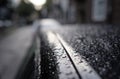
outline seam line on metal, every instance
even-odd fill
[[[88,64],[81,56],[82,61],[83,59],[83,64],[78,64],[77,66],[76,62],[77,62],[72,55],[73,54],[73,50],[72,49],[68,49],[70,48],[65,46],[68,44],[64,44],[64,40],[63,42],[61,37],[60,39],[60,37],[57,33],[53,32],[56,36],[58,40],[63,47],[66,52],[66,53],[71,61],[71,62],[73,65],[76,71],[76,72],[80,78],[81,79],[94,79],[92,78],[97,79],[101,79],[101,78],[90,65],[88,65]],[[81,70],[86,68],[87,69],[90,71],[88,72],[84,72]],[[91,74],[89,73],[91,71],[93,72]],[[84,65],[86,64],[89,66],[86,66]],[[65,43],[66,43],[66,42],[65,41]],[[79,56],[80,58],[80,55]],[[81,67],[80,68],[80,66],[81,66]],[[84,67],[85,67],[85,68],[84,68]]]
[[[74,67],[77,74],[80,79],[82,79],[80,74],[79,73],[79,72],[76,67],[75,65],[68,52],[62,43],[59,38],[58,38],[56,33],[54,33],[60,43],[68,56],[73,66]]]

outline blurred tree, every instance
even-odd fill
[[[50,12],[52,8],[51,3],[52,5],[52,0],[47,0],[46,5],[45,3],[44,8],[46,8],[49,14],[49,12]]]
[[[19,16],[26,17],[30,16],[35,10],[33,5],[31,3],[27,3],[23,0],[22,0],[18,7],[17,6],[16,10],[19,15]]]
[[[7,6],[8,0],[0,0],[0,7],[3,6]]]

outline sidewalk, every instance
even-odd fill
[[[27,63],[33,54],[35,50],[34,50],[35,48],[33,44],[34,38],[36,31],[36,29],[32,27],[24,27],[17,29],[7,36],[5,37],[1,40],[0,41],[0,79],[16,79],[17,76],[17,79],[20,77],[16,75],[20,74],[19,75],[24,71],[24,67],[25,68]],[[30,50],[32,51],[29,51]]]

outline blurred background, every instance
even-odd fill
[[[113,24],[119,24],[120,22],[120,10],[119,6],[120,2],[119,0],[0,0],[0,27],[4,27],[4,26],[8,27],[13,25],[12,24],[22,25],[26,24],[30,24],[36,20],[42,19],[45,18],[52,18],[60,22],[61,23],[65,24],[86,23],[96,23]]]

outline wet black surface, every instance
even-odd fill
[[[53,40],[55,41],[51,42],[51,39],[50,40],[47,36],[47,32],[43,32],[45,33],[41,35],[41,46],[42,44],[41,49],[41,75],[40,75],[41,77],[39,78],[44,79],[79,79],[79,78],[73,66],[72,65],[72,64],[69,59],[61,45],[58,40],[56,40],[57,38],[54,39],[53,37],[52,41]]]
[[[90,64],[93,69],[103,78],[101,79],[120,79],[120,44],[120,28],[119,26],[111,25],[91,25],[87,24],[83,25],[61,25],[61,28],[60,25],[55,25],[55,29],[53,23],[53,27],[49,29],[50,28],[45,25],[41,25],[41,30],[46,30],[46,29],[53,32],[61,37],[68,45],[74,49],[76,53],[77,53]],[[54,47],[49,46],[49,45],[46,41],[50,40],[45,37],[44,38],[42,37],[42,44],[41,42],[42,48],[42,60],[43,60],[41,64],[44,68],[41,70],[46,72],[44,73],[48,74],[47,76],[49,77],[48,71],[45,70],[48,70],[53,71],[47,67],[50,67],[44,64],[51,63],[53,63],[57,60],[53,61],[49,61],[51,60],[48,58],[53,56],[47,54],[50,54],[48,53],[49,51],[52,55],[53,53],[52,47],[53,49]],[[54,77],[54,79],[56,78],[57,79],[58,77],[53,75]],[[46,75],[43,74],[43,78],[45,76],[46,78]],[[44,32],[43,32],[42,36],[46,33]],[[56,59],[56,57],[52,57],[54,58],[52,59]],[[72,56],[73,58],[74,60],[74,56]],[[58,72],[57,70],[56,74]],[[49,24],[48,25],[49,27]],[[52,37],[51,38],[52,40]],[[55,70],[56,72],[56,69]]]
[[[61,37],[71,46],[75,49],[75,51],[79,53],[94,69],[100,74],[103,79],[120,79],[120,47],[120,27],[109,25],[76,25],[78,26],[69,27],[65,27],[55,31],[56,33],[60,34]]]
[[[59,79],[57,73],[58,75],[58,72],[56,68],[57,68],[56,65],[57,64],[55,60],[56,60],[56,57],[52,57],[54,56],[54,54],[51,48],[50,47],[48,41],[47,43],[47,39],[43,39],[45,38],[43,34],[41,37],[41,46],[42,44],[41,49],[41,76],[40,74],[41,77],[39,78],[44,79]]]

